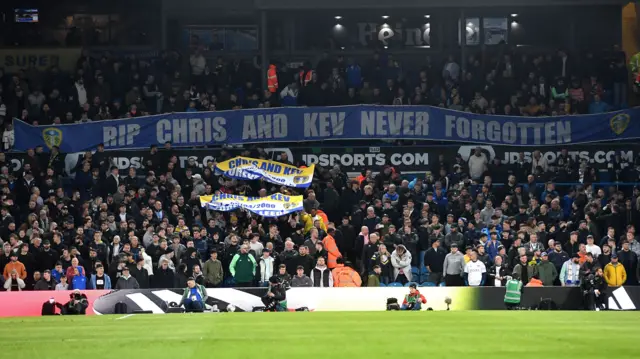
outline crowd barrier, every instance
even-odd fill
[[[287,302],[290,310],[305,308],[311,311],[385,311],[387,298],[396,298],[400,303],[409,289],[405,287],[379,288],[292,288],[287,291]],[[125,303],[129,312],[149,312],[155,314],[165,314],[168,302],[180,302],[183,289],[143,289],[143,290],[97,291],[82,291],[87,295],[89,304],[86,315],[100,315],[113,314],[117,303]],[[419,287],[428,302],[422,309],[431,308],[435,310],[505,310],[504,301],[505,288],[481,287]],[[0,293],[0,317],[15,316],[40,316],[42,304],[52,298],[64,305],[69,299],[70,291],[9,292]],[[556,287],[524,288],[521,307],[534,307],[544,300],[552,300],[560,310],[579,310],[583,308],[583,297],[580,288]],[[253,308],[262,306],[261,298],[266,292],[266,288],[212,288],[207,290],[209,298],[206,303],[210,306],[216,305],[223,311],[230,303],[240,312],[253,310]],[[622,287],[609,291],[609,307],[613,310],[636,310],[640,305],[640,287]],[[445,302],[445,298],[451,298],[450,307]]]

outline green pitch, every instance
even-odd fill
[[[85,359],[168,358],[182,359],[195,358],[289,359],[428,358],[485,358],[534,359],[638,358],[640,312],[569,312],[535,311],[529,312],[470,311],[464,312],[337,312],[180,314],[119,316],[12,318],[0,320],[0,357],[9,359],[30,358],[81,358]]]

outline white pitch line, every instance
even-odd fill
[[[135,315],[133,314],[127,314],[129,315],[125,315],[121,317],[116,318],[115,320],[119,320],[128,318]]]

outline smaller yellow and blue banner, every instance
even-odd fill
[[[226,194],[220,194],[209,196],[200,196],[201,206],[211,210],[224,211],[231,211],[240,208],[245,209],[258,215],[265,217],[276,217],[303,210],[303,196],[289,196],[278,193],[264,197],[250,197]]]
[[[246,157],[236,157],[229,160],[218,163],[215,168],[216,174],[221,174],[231,178],[243,180],[250,180],[263,179],[268,182],[289,187],[301,188],[305,188],[309,187],[312,181],[314,172],[315,164],[305,168],[299,168],[295,166],[270,160],[258,159]]]

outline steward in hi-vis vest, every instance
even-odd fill
[[[523,286],[523,283],[519,280],[515,278],[509,278],[505,285],[506,291],[504,299],[504,302],[508,309],[513,309],[520,305]]]

